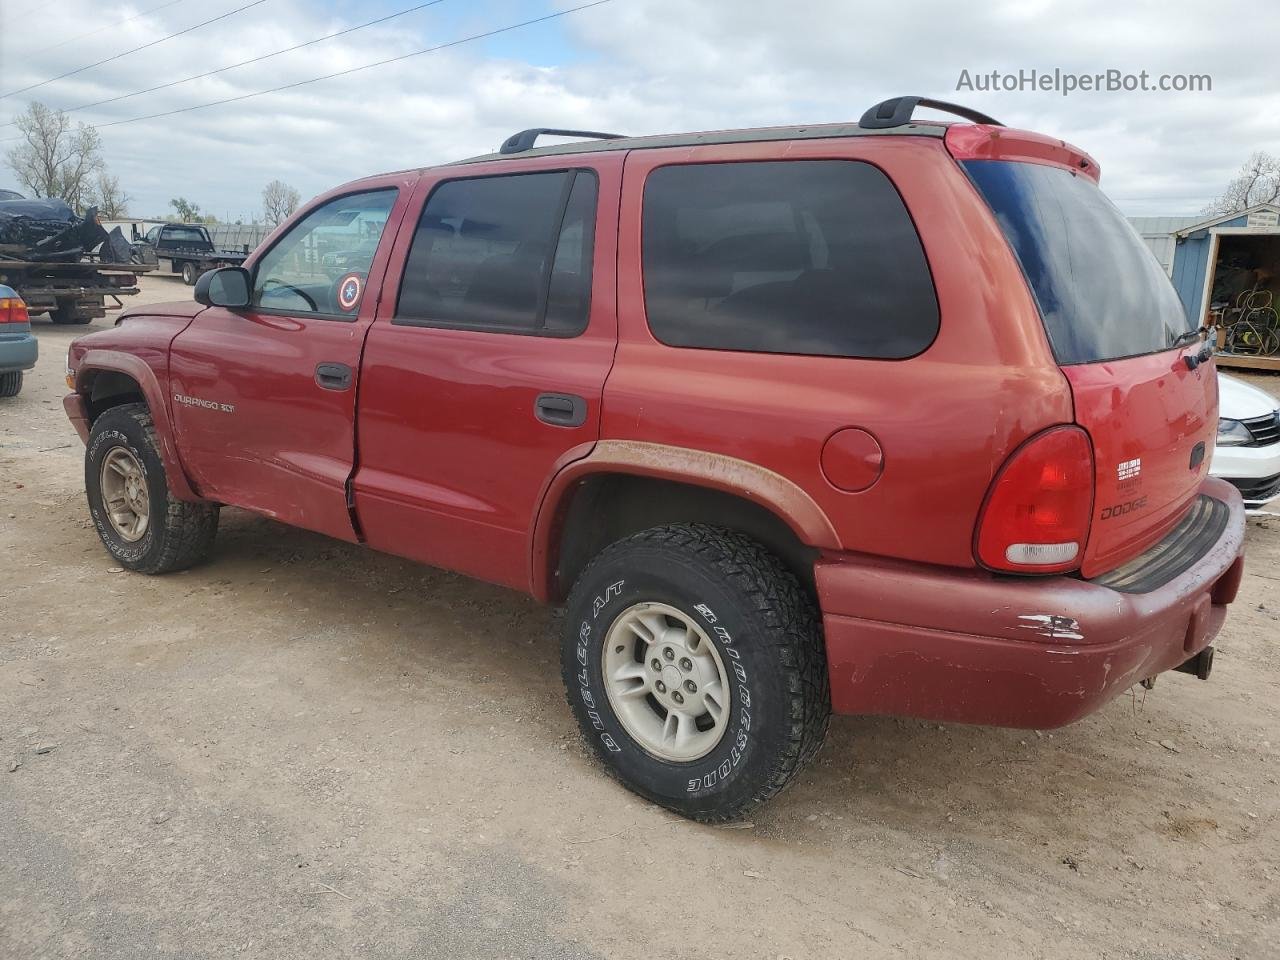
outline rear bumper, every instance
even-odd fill
[[[1227,505],[1229,517],[1221,534],[1190,568],[1146,593],[1124,593],[1096,583],[1065,577],[1034,579],[1005,577],[898,562],[847,557],[820,560],[815,569],[824,619],[834,709],[839,713],[904,715],[942,721],[1043,729],[1060,726],[1084,717],[1141,680],[1176,667],[1210,644],[1220,629],[1243,573],[1244,508],[1238,492],[1224,481],[1208,479],[1202,492]]]
[[[0,373],[29,370],[35,366],[38,356],[38,342],[33,334],[29,330],[19,333],[0,333]]]

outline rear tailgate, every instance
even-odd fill
[[[1211,362],[1192,369],[1183,361],[1184,351],[1178,350],[1102,363],[1074,365],[1063,368],[1073,390],[1076,421],[1087,430],[1093,443],[1096,472],[1094,512],[1081,572],[1088,578],[1108,571],[1143,551],[1173,528],[1194,499],[1208,470],[1216,429],[1218,403],[1215,370]]]
[[[1187,510],[1207,473],[1217,426],[1217,387],[1213,363],[1192,367],[1183,358],[1202,349],[1168,277],[1130,225],[1091,179],[1065,166],[1045,162],[964,160],[963,167],[991,207],[1022,266],[1037,303],[1053,353],[1072,390],[1076,420],[1092,441],[1096,473],[1094,508],[1081,571],[1086,578],[1104,573],[1138,554],[1168,532]]]

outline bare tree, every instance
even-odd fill
[[[8,152],[7,160],[21,184],[37,197],[62,199],[76,209],[81,209],[91,190],[92,178],[104,166],[101,154],[101,140],[95,128],[83,123],[74,125],[65,112],[53,110],[38,102],[32,102],[16,122],[22,141]]]
[[[1204,213],[1209,215],[1226,214],[1241,211],[1262,203],[1276,203],[1280,198],[1280,158],[1259,150],[1254,153],[1231,181],[1222,195],[1205,209]]]
[[[120,187],[119,179],[103,169],[97,172],[91,191],[91,202],[98,207],[101,217],[109,220],[124,219],[127,215],[127,205],[132,198]]]
[[[267,184],[262,193],[262,200],[265,220],[269,225],[276,226],[292,214],[299,206],[301,198],[299,192],[292,187],[277,179]]]

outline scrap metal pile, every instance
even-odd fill
[[[106,262],[129,263],[131,248],[118,227],[109,233],[100,225],[96,206],[89,208],[83,217],[78,216],[70,206],[60,200],[52,199],[33,200],[0,200],[0,260],[52,263],[75,263],[100,249],[100,259]]]

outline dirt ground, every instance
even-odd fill
[[[750,824],[721,829],[691,824],[635,798],[602,774],[580,747],[558,680],[556,614],[518,594],[225,510],[212,564],[157,579],[120,572],[99,544],[83,503],[82,447],[61,412],[65,345],[84,330],[37,322],[42,358],[21,396],[0,407],[0,958],[52,957],[673,958],[1273,958],[1280,955],[1280,649],[1280,520],[1250,522],[1245,582],[1222,635],[1211,682],[1173,673],[1070,728],[1047,733],[838,717],[817,764]],[[146,279],[148,300],[189,298],[180,281]],[[1280,396],[1280,377],[1251,378]]]

